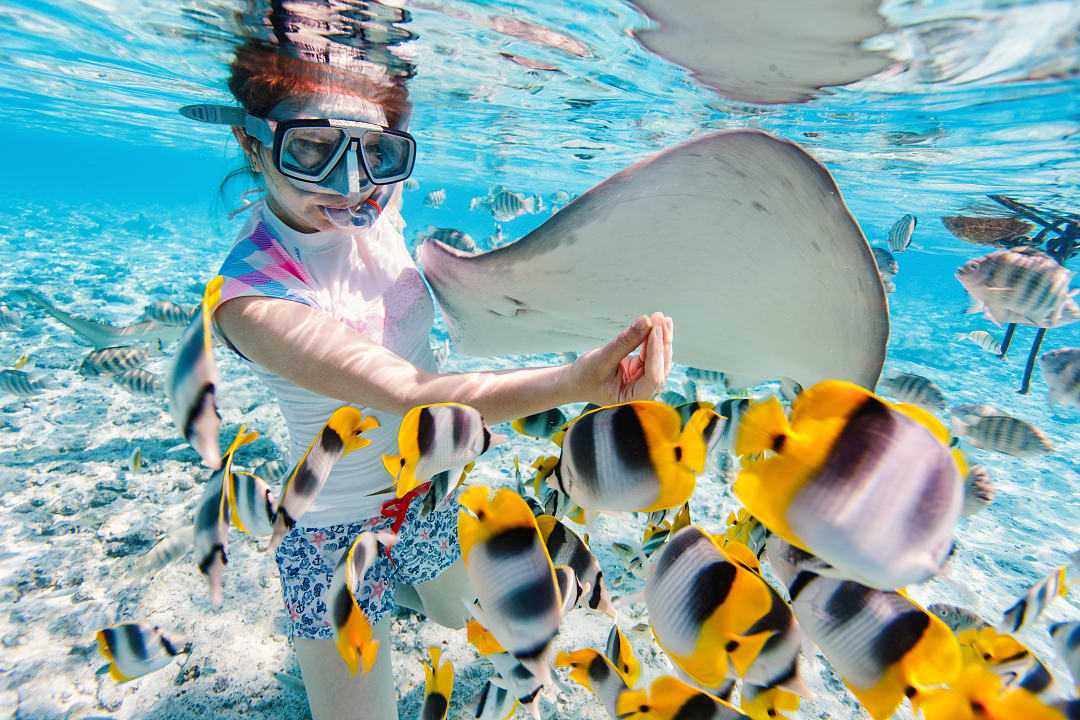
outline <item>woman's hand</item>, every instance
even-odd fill
[[[671,369],[673,324],[672,319],[658,312],[648,316],[641,316],[619,335],[607,344],[582,354],[570,367],[582,399],[602,406],[633,400],[651,399],[663,389]],[[634,356],[630,353],[640,348],[640,352]]]

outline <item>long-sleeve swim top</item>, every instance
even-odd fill
[[[435,317],[430,294],[405,245],[398,193],[370,229],[301,233],[284,224],[263,202],[258,204],[218,273],[226,278],[222,290],[222,302],[241,296],[273,297],[303,303],[337,318],[370,341],[381,344],[423,370],[434,371],[436,364],[428,339]],[[379,514],[381,503],[393,498],[393,480],[383,467],[382,454],[397,454],[397,435],[401,417],[360,406],[362,410],[377,417],[382,427],[364,434],[373,442],[338,462],[312,508],[300,519],[300,526],[317,527],[359,521]],[[287,426],[290,442],[290,462],[295,466],[334,410],[347,403],[319,395],[252,363],[254,371],[275,395]]]

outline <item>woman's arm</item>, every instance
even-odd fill
[[[232,344],[250,360],[308,390],[346,402],[402,415],[415,405],[451,401],[475,406],[490,425],[568,403],[587,401],[603,404],[652,397],[665,383],[671,364],[671,320],[659,313],[641,317],[610,343],[584,354],[571,365],[451,374],[435,374],[423,371],[383,346],[371,342],[326,313],[297,302],[259,297],[241,297],[225,302],[216,312],[217,323]],[[640,355],[628,357],[640,345]]]

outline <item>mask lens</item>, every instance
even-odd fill
[[[411,170],[415,147],[411,139],[403,136],[375,131],[369,131],[363,136],[361,151],[365,166],[373,181],[384,183],[400,180],[407,176]]]
[[[316,177],[322,174],[337,157],[342,144],[349,140],[348,135],[338,128],[326,127],[299,127],[288,129],[282,139],[279,164],[281,171],[309,177]]]

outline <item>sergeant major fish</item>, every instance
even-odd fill
[[[944,394],[938,386],[923,376],[910,373],[901,373],[883,381],[882,385],[888,393],[902,401],[914,404],[932,412],[941,412],[945,410],[946,404]]]
[[[424,205],[435,209],[439,209],[446,199],[446,190],[441,188],[430,192],[425,196]]]
[[[977,418],[953,415],[952,426],[954,432],[975,447],[982,449],[1011,455],[1023,458],[1039,456],[1052,452],[1055,447],[1043,431],[1024,421],[1004,414],[996,415],[983,415]]]
[[[115,383],[121,387],[136,395],[151,396],[160,394],[163,389],[163,382],[159,376],[142,368],[133,368],[112,376]]]
[[[749,511],[771,531],[828,563],[847,576],[873,588],[891,589],[927,579],[941,570],[953,545],[953,535],[963,502],[963,479],[968,470],[962,455],[948,448],[949,432],[933,416],[916,406],[891,404],[853,383],[827,380],[805,391],[793,402],[790,423],[775,397],[754,405],[742,416],[735,451],[742,456],[770,452],[767,458],[744,461],[733,491]]]
[[[973,343],[986,352],[996,355],[1000,355],[1002,350],[1001,345],[995,340],[991,334],[985,331],[970,331],[972,332],[958,334],[956,339],[963,340],[968,340]]]
[[[143,317],[165,325],[185,327],[199,310],[198,306],[192,307],[185,307],[169,301],[156,301],[144,307]]]
[[[910,214],[905,214],[898,220],[894,224],[889,231],[888,238],[889,245],[893,252],[901,252],[906,250],[910,246],[912,235],[917,225],[917,218]]]
[[[1080,308],[1072,297],[1078,292],[1069,288],[1070,279],[1074,274],[1045,253],[1030,247],[1024,247],[997,251],[969,261],[957,271],[956,277],[975,301],[969,312],[983,311],[987,317],[999,325],[1006,323],[1016,323],[1048,328],[1064,325],[1080,319]]]
[[[1068,406],[1080,408],[1080,347],[1063,348],[1045,353],[1040,358],[1040,365],[1043,377],[1048,387],[1048,401],[1051,407],[1059,403]]]
[[[12,369],[0,370],[0,392],[23,398],[35,395],[43,391],[49,387],[48,383],[43,380],[34,379],[24,371]]]
[[[104,374],[114,374],[140,367],[145,364],[148,359],[148,354],[145,349],[133,346],[114,346],[91,351],[83,360],[78,369],[79,375],[90,376],[96,376]]]

